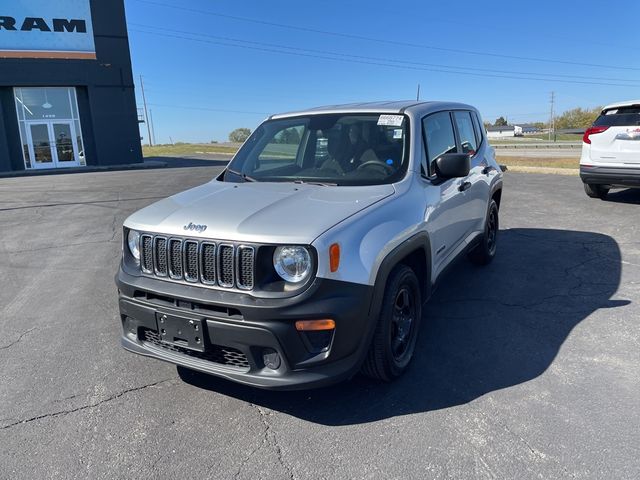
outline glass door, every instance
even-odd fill
[[[48,123],[30,123],[28,128],[29,144],[33,161],[33,166],[36,168],[51,168],[55,167],[54,157],[49,132],[49,127]]]
[[[53,136],[54,153],[57,167],[74,166],[79,166],[78,150],[76,145],[74,128],[71,122],[52,121],[50,125],[50,129]]]
[[[29,145],[31,156],[34,160],[33,164],[35,168],[49,168],[79,166],[80,165],[74,124],[70,121],[50,121],[46,122],[28,122]]]

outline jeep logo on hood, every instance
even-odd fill
[[[195,231],[199,233],[203,232],[207,229],[207,225],[199,224],[193,224],[191,221],[189,224],[184,226],[184,230],[189,231]]]

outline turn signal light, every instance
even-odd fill
[[[298,331],[322,331],[331,330],[335,329],[335,321],[331,319],[323,319],[319,320],[303,320],[295,322],[295,326]]]
[[[605,131],[610,127],[607,126],[595,126],[587,129],[584,134],[583,138],[583,142],[591,145],[591,141],[589,137],[591,135],[601,133]]]
[[[330,266],[330,271],[335,272],[338,270],[340,262],[340,248],[339,244],[335,243],[330,246],[329,250]]]

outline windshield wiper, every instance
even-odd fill
[[[242,178],[245,182],[253,182],[257,181],[256,179],[243,173],[227,168],[227,172],[231,173],[237,176]]]
[[[338,184],[336,183],[326,182],[316,181],[302,180],[298,179],[292,183],[301,184],[317,185],[322,186],[338,186]]]

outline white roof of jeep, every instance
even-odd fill
[[[269,119],[275,119],[296,116],[332,113],[401,113],[408,111],[420,114],[425,114],[430,112],[451,109],[469,109],[476,110],[472,106],[460,103],[436,101],[427,101],[423,102],[412,100],[406,100],[404,101],[390,101],[368,102],[346,104],[322,106],[309,109],[272,115]]]
[[[616,108],[626,107],[636,105],[640,105],[640,100],[630,100],[628,101],[624,101],[611,104],[606,106],[602,108],[602,112]]]

